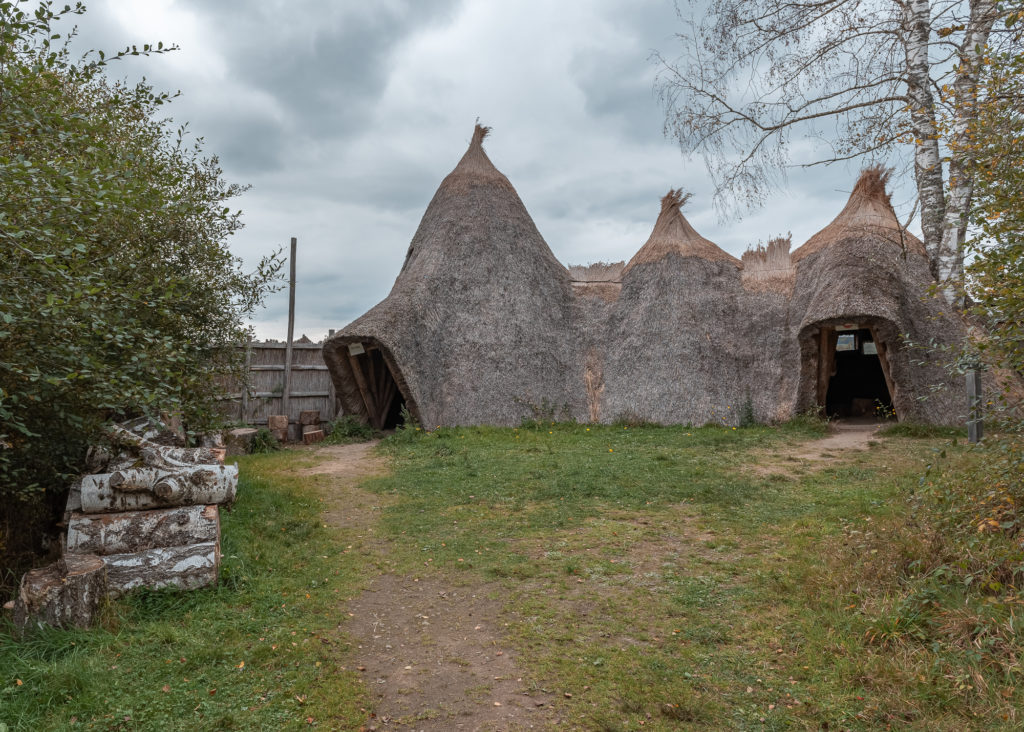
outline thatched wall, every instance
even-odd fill
[[[679,189],[668,193],[649,239],[629,262],[565,269],[553,256],[509,181],[491,164],[481,145],[487,130],[478,126],[467,153],[439,188],[424,215],[392,291],[384,301],[327,341],[323,352],[345,412],[367,414],[348,351],[349,344],[376,348],[412,413],[426,426],[483,423],[509,425],[537,415],[607,422],[622,418],[668,423],[737,425],[746,406],[760,422],[784,420],[816,404],[822,376],[819,331],[851,320],[872,331],[884,346],[894,405],[900,418],[950,424],[961,416],[959,387],[937,363],[918,364],[930,356],[912,351],[904,340],[955,344],[964,337],[963,325],[927,293],[930,279],[922,245],[900,227],[885,192],[885,175],[876,168],[865,172],[839,217],[791,254],[788,239],[777,239],[738,260],[698,234],[680,212],[686,197]]]

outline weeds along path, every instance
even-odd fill
[[[339,628],[353,640],[352,658],[374,706],[366,729],[465,730],[512,730],[546,726],[547,695],[524,689],[515,651],[503,643],[505,622],[497,585],[446,582],[433,573],[427,578],[395,573],[388,558],[389,542],[376,527],[381,511],[390,500],[359,486],[367,479],[388,473],[387,461],[374,452],[377,442],[323,447],[315,451],[320,463],[301,472],[321,477],[325,523],[343,532],[347,551],[370,567],[366,589],[343,608]]]

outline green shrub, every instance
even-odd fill
[[[948,427],[912,422],[901,422],[881,428],[876,434],[892,437],[903,437],[924,439],[937,438],[953,438],[966,436],[966,430],[962,428]]]
[[[248,446],[248,453],[253,454],[260,454],[273,452],[281,449],[280,443],[270,430],[266,428],[260,428],[252,438]]]
[[[373,428],[354,415],[345,415],[330,424],[325,442],[336,444],[342,444],[352,442],[364,442],[373,439],[377,434]]]

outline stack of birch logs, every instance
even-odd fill
[[[213,584],[218,580],[220,557],[219,505],[231,504],[236,497],[238,472],[237,465],[223,466],[224,450],[166,446],[117,426],[112,431],[117,454],[99,450],[92,461],[92,468],[103,471],[81,477],[71,488],[65,518],[67,525],[63,558],[55,564],[25,574],[15,604],[15,623],[22,628],[35,621],[56,625],[87,626],[105,597],[116,597],[138,587],[193,589]]]

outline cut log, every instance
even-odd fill
[[[268,429],[272,432],[276,430],[287,430],[289,423],[289,419],[287,415],[272,415],[268,417]]]
[[[220,557],[219,542],[207,542],[185,546],[156,548],[145,551],[104,556],[100,558],[107,568],[108,591],[112,597],[117,597],[131,590],[141,587],[156,589],[171,587],[188,590],[215,584],[218,578]]]
[[[109,514],[72,514],[67,531],[66,551],[78,554],[85,553],[103,555],[132,553],[160,547],[169,547],[220,541],[219,506],[207,505]]]
[[[321,430],[317,430],[303,433],[303,444],[313,444],[318,443],[324,440],[324,432]]]
[[[239,428],[231,430],[227,433],[226,440],[227,450],[229,455],[233,455],[246,454],[253,437],[257,434],[258,430],[254,428]]]
[[[137,435],[121,427],[115,425],[108,430],[117,444],[130,448],[130,454],[122,454],[111,463],[116,466],[110,470],[123,467],[139,467],[143,466],[163,468],[169,470],[187,466],[217,463],[217,454],[210,448],[187,448],[160,445]]]
[[[172,472],[151,468],[141,468],[104,474],[86,476],[82,479],[81,494],[82,513],[105,513],[144,510],[189,505],[224,504],[233,502],[237,491],[238,469],[236,465],[203,465],[182,468]],[[128,486],[130,490],[122,490],[119,486]],[[148,484],[148,490],[137,487]]]
[[[76,627],[85,628],[91,625],[108,591],[107,571],[103,560],[96,556],[68,554],[57,562],[42,568],[30,571],[23,576],[14,606],[13,622],[22,633],[33,624],[43,624],[60,627]]]
[[[301,411],[299,415],[299,424],[304,425],[319,425],[320,421],[320,414],[319,410],[307,410],[305,411]]]

